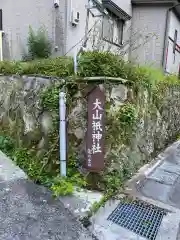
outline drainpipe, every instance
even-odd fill
[[[168,9],[166,15],[165,31],[164,38],[164,42],[163,53],[162,64],[163,70],[165,73],[166,67],[166,51],[168,44],[168,36],[169,30],[170,20],[169,22],[170,18],[170,14],[171,10],[173,10],[175,7],[180,5],[180,3],[178,3]]]
[[[59,127],[60,145],[60,172],[62,177],[66,177],[66,104],[65,93],[62,89],[61,92],[59,94],[59,115],[60,119],[59,123]]]
[[[77,73],[78,61],[77,62],[78,58],[77,60],[78,57],[75,49],[74,54],[74,72],[76,76]]]

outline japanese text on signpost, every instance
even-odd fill
[[[104,116],[105,114],[104,109],[105,99],[104,92],[101,91],[99,87],[97,87],[89,94],[88,101],[88,123],[87,144],[87,168],[91,171],[101,171],[104,167]]]

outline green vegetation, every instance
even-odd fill
[[[0,150],[7,154],[7,155],[13,159],[16,164],[26,172],[30,179],[34,180],[37,183],[39,183],[51,188],[50,189],[53,191],[55,197],[59,196],[60,195],[67,195],[71,194],[74,190],[74,186],[79,187],[84,187],[86,186],[86,182],[85,180],[75,168],[75,165],[73,166],[74,163],[69,163],[68,174],[67,178],[63,178],[56,173],[56,171],[54,172],[50,171],[46,168],[43,160],[47,160],[47,153],[44,157],[42,161],[42,159],[37,157],[36,153],[34,148],[30,149],[22,147],[16,147],[15,144],[14,140],[8,136],[4,135],[0,135]]]
[[[49,40],[48,39],[47,33],[46,33],[45,29],[41,28],[35,33],[31,27],[29,28],[28,45],[28,56],[31,60],[34,59],[43,58],[47,58],[50,56],[51,52],[51,44]]]
[[[21,134],[17,134],[18,129],[9,132],[9,128],[4,129],[3,125],[0,138],[0,149],[10,156],[20,167],[26,171],[30,178],[37,182],[50,187],[53,191],[55,196],[71,194],[73,192],[74,186],[101,189],[106,193],[101,203],[92,206],[96,209],[112,196],[116,194],[123,186],[124,182],[145,162],[133,158],[131,162],[129,156],[121,156],[120,152],[131,144],[132,137],[134,136],[141,113],[141,90],[149,92],[150,103],[149,108],[151,105],[159,107],[163,101],[164,95],[169,85],[179,85],[179,81],[177,77],[173,76],[164,76],[161,71],[152,68],[135,66],[127,62],[125,62],[117,56],[110,53],[94,52],[84,53],[79,60],[77,77],[73,74],[73,60],[68,57],[61,57],[53,59],[48,59],[36,60],[29,62],[0,62],[0,73],[6,75],[14,74],[21,75],[43,75],[52,77],[63,78],[64,82],[60,81],[44,91],[41,97],[44,109],[53,113],[53,129],[48,137],[49,145],[42,157],[38,156],[37,151],[37,142],[34,142],[27,146],[26,142],[21,141]],[[96,84],[102,81],[108,89],[119,83],[106,80],[97,81],[87,80],[83,80],[84,77],[91,77],[93,76],[104,76],[124,78],[128,80],[126,84],[133,89],[133,99],[129,98],[125,105],[117,107],[112,114],[110,110],[111,104],[107,102],[106,109],[107,118],[106,125],[106,143],[112,151],[107,157],[106,168],[104,172],[99,174],[91,174],[86,178],[81,175],[78,170],[78,153],[77,146],[80,142],[72,135],[69,136],[68,157],[68,175],[66,179],[59,176],[58,135],[58,107],[59,91],[63,86],[67,93],[67,98],[68,114],[72,110],[76,103],[76,93],[84,91],[88,84]],[[29,40],[31,52],[33,58],[49,57],[49,51],[44,51],[47,55],[39,55],[41,49],[34,39],[36,39],[32,32]],[[119,163],[119,168],[113,170],[111,167],[112,162]]]

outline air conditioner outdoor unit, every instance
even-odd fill
[[[77,26],[79,24],[80,18],[80,13],[76,11],[72,11],[71,19],[71,23],[73,26]]]

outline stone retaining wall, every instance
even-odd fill
[[[114,170],[121,172],[128,168],[128,171],[133,174],[135,168],[150,160],[156,152],[162,150],[172,138],[178,134],[180,130],[180,106],[179,95],[180,91],[177,87],[167,90],[159,107],[152,100],[147,91],[143,90],[139,92],[138,97],[134,94],[133,90],[124,84],[120,84],[114,84],[107,86],[100,85],[106,93],[106,102],[108,107],[106,125],[106,134],[108,138],[106,144],[106,173],[111,172]],[[20,77],[16,76],[0,76],[0,112],[1,126],[6,125],[11,130],[16,129],[17,126],[21,128],[22,141],[37,141],[37,148],[46,151],[48,147],[48,136],[51,131],[53,126],[52,121],[54,113],[44,109],[41,100],[41,94],[43,90],[61,80],[43,77],[25,76]],[[87,102],[81,90],[74,97],[73,107],[68,117],[68,123],[69,143],[77,154],[81,164],[85,157],[85,144],[84,139],[87,126]],[[113,127],[117,124],[119,115],[123,106],[130,103],[135,105],[137,113],[137,124],[128,143],[121,141],[115,136],[109,139]],[[116,135],[120,134],[117,128]]]

